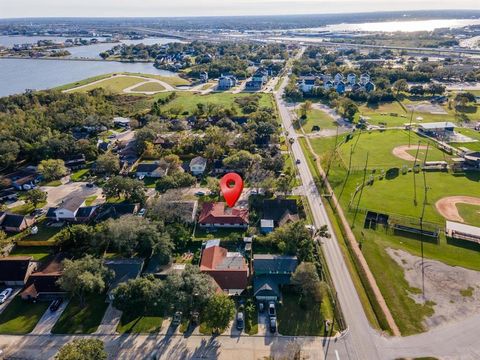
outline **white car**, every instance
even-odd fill
[[[8,288],[6,289],[0,293],[0,304],[3,304],[8,298],[11,294],[12,294],[13,290],[12,288]]]

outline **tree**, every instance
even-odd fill
[[[219,293],[221,294],[216,294],[210,298],[206,307],[202,315],[207,325],[212,328],[214,332],[222,333],[227,327],[232,319],[235,313],[235,305],[232,299],[227,295],[223,293]]]
[[[141,255],[146,257],[150,257],[155,254],[159,256],[164,263],[169,261],[173,248],[173,244],[168,234],[163,227],[163,223],[155,221],[151,221],[142,217],[127,215],[117,219],[110,219],[105,222],[105,227],[104,236],[110,240],[110,246],[124,256],[130,257],[137,252]]]
[[[206,186],[210,191],[212,195],[216,195],[219,194],[220,190],[219,179],[212,177],[208,177]]]
[[[266,237],[277,246],[279,250],[286,254],[297,255],[300,261],[313,261],[313,250],[314,248],[312,238],[303,221],[294,221],[277,228]]]
[[[103,249],[104,251],[104,242],[99,235],[99,229],[95,227],[83,224],[74,224],[76,225],[69,226],[61,230],[57,237],[57,241],[56,245],[59,246],[62,251],[67,251],[78,257],[88,254],[100,254]]]
[[[399,79],[393,83],[393,89],[396,91],[397,95],[398,96],[400,92],[404,92],[408,91],[408,84],[406,80],[404,79]]]
[[[20,148],[18,144],[14,141],[7,140],[4,140],[0,141],[0,167],[7,167],[14,164],[20,152]]]
[[[140,314],[157,313],[161,304],[162,288],[162,282],[152,276],[148,276],[129,280],[126,282],[120,284],[113,292],[114,297],[113,304],[114,307],[121,311],[133,314]]]
[[[250,167],[251,163],[255,160],[256,156],[245,150],[240,150],[229,156],[224,159],[223,163],[227,168],[236,170],[240,171],[244,171]]]
[[[7,238],[7,234],[2,230],[0,230],[0,250],[1,250],[3,246],[7,245],[10,241]]]
[[[350,99],[346,98],[337,102],[337,108],[342,115],[342,116],[351,121],[353,120],[355,115],[358,111],[358,106]]]
[[[109,175],[117,173],[120,171],[120,162],[117,156],[110,152],[106,153],[98,156],[97,160],[96,161],[96,171],[99,173],[107,174]]]
[[[144,187],[144,183],[139,180],[126,177],[118,176],[114,176],[107,181],[103,187],[103,191],[106,197],[115,197],[119,198],[123,196],[129,201],[132,202],[145,203],[146,197]]]
[[[308,100],[303,103],[302,103],[300,107],[301,117],[304,119],[306,119],[309,111],[311,111],[312,107],[312,102]]]
[[[217,288],[212,277],[205,273],[201,273],[198,267],[188,264],[187,264],[184,270],[181,274],[175,273],[168,276],[165,281],[164,291],[166,304],[170,304],[172,311],[180,310],[187,314],[192,310],[200,311],[206,306],[208,301],[215,293]]]
[[[50,159],[46,160],[42,160],[38,166],[38,171],[43,177],[47,181],[55,180],[60,178],[64,176],[68,173],[68,169],[66,168],[63,160],[59,159]]]
[[[291,280],[292,285],[296,286],[299,290],[305,300],[313,301],[317,303],[321,302],[325,293],[325,284],[322,284],[318,275],[316,267],[313,263],[309,262],[304,262],[300,264],[292,275]]]
[[[30,203],[36,208],[38,204],[39,204],[46,201],[47,199],[47,193],[39,189],[32,189],[27,192],[25,196],[26,201]]]
[[[113,272],[105,267],[102,260],[94,258],[88,255],[83,258],[76,260],[65,259],[63,262],[64,269],[62,275],[58,281],[59,286],[65,291],[70,293],[73,296],[78,296],[81,307],[85,307],[85,299],[88,294],[101,293],[106,289],[107,282],[114,276]]]
[[[107,360],[107,354],[104,348],[104,344],[102,340],[96,339],[76,339],[62,346],[59,352],[55,355],[55,360]]]
[[[161,192],[164,192],[170,189],[174,189],[188,187],[196,183],[196,178],[192,175],[188,173],[184,172],[177,172],[172,174],[167,175],[157,180],[156,185],[156,189]]]

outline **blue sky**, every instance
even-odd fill
[[[334,13],[349,12],[409,10],[436,9],[480,9],[479,0],[458,0],[454,2],[442,0],[305,0],[157,0],[0,0],[0,18],[17,17],[72,16],[95,16],[99,17],[132,16],[148,16],[152,17],[173,16],[239,15],[294,14]]]

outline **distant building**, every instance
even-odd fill
[[[370,92],[375,90],[375,85],[372,83],[374,82],[368,81],[364,86],[366,92]]]
[[[237,79],[232,75],[223,75],[219,78],[218,85],[218,89],[223,90],[227,90],[237,85]]]
[[[78,154],[70,157],[66,158],[64,162],[66,167],[67,167],[71,170],[75,170],[83,168],[86,166],[86,159],[84,154]]]
[[[450,221],[446,221],[446,226],[445,230],[446,236],[457,239],[465,240],[473,242],[480,243],[480,227],[473,226],[461,223],[454,222]]]
[[[335,89],[337,93],[341,94],[345,93],[346,89],[346,84],[342,81],[341,81],[337,83]]]
[[[200,81],[204,83],[207,83],[209,78],[208,74],[209,73],[205,71],[200,73]]]
[[[431,123],[423,123],[418,125],[419,131],[429,136],[440,137],[453,135],[456,125],[451,122],[433,122]]]
[[[334,87],[334,83],[333,82],[329,80],[330,81],[324,82],[324,89],[327,90],[332,89]]]
[[[204,157],[197,156],[191,160],[189,164],[190,172],[195,176],[201,175],[205,172],[207,164],[207,159],[203,158]]]
[[[316,82],[317,78],[314,76],[301,77],[299,87],[302,92],[305,93],[309,93],[311,92],[317,87]]]
[[[131,120],[132,119],[121,117],[114,117],[113,120],[113,124],[118,127],[127,128],[129,127]]]
[[[343,74],[339,73],[337,73],[334,77],[334,83],[337,84],[340,82],[343,82],[344,78]]]
[[[347,76],[347,82],[350,86],[354,86],[352,85],[356,84],[356,74],[352,73],[349,73]]]
[[[262,219],[267,220],[273,221],[273,226],[276,227],[281,226],[289,222],[295,221],[299,220],[298,208],[296,200],[292,199],[287,199],[278,198],[274,199],[267,199],[263,201]]]
[[[239,252],[229,252],[224,248],[216,245],[214,246],[207,247],[202,251],[202,255],[200,263],[200,271],[209,274],[214,280],[220,289],[230,295],[239,295],[244,291],[247,286],[249,273],[249,269],[245,259]]]
[[[225,203],[221,202],[213,203],[208,202],[204,203],[198,220],[199,226],[203,228],[242,228],[244,229],[248,227],[248,219],[249,213],[248,209],[236,208],[228,208]]]
[[[361,74],[360,79],[360,84],[364,86],[370,81],[370,75],[366,73],[362,73],[364,74]]]

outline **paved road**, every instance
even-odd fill
[[[345,359],[368,359],[372,360],[380,358],[374,339],[375,332],[370,326],[342,255],[335,235],[331,230],[332,238],[324,240],[322,245],[330,272],[332,276],[345,318],[349,327],[349,332],[346,337],[331,346],[332,351],[339,350]],[[295,160],[301,160],[297,166],[307,198],[313,214],[315,224],[317,228],[325,224],[331,228],[331,224],[314,181],[293,126],[291,114],[286,104],[282,98],[283,91],[289,80],[285,76],[284,82],[275,96],[284,127],[294,141],[291,147]]]

